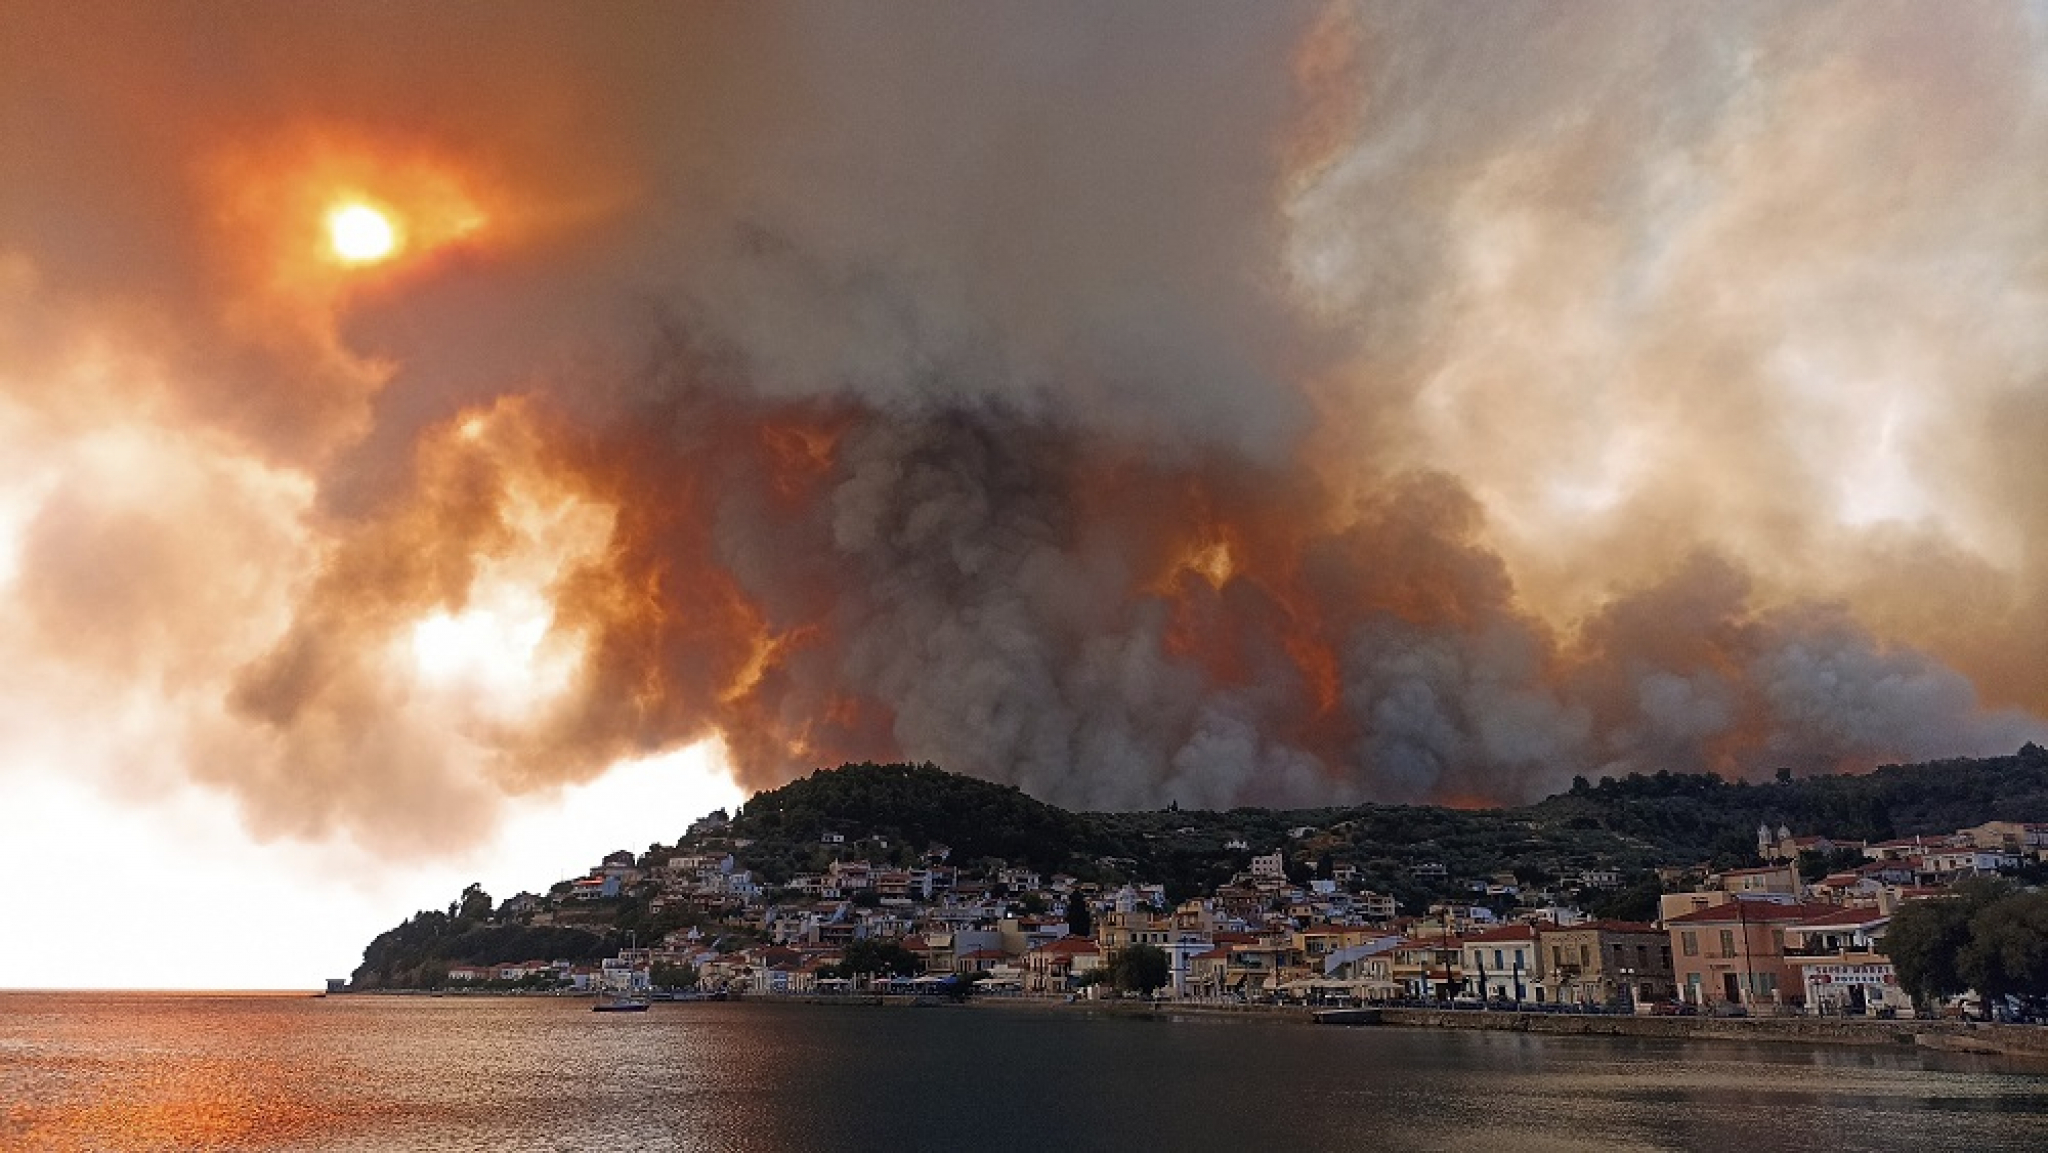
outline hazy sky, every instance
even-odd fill
[[[0,868],[37,930],[0,953],[0,985],[304,985],[351,968],[371,933],[479,878],[501,897],[678,832],[714,805],[844,758],[927,758],[1074,807],[1526,800],[1587,772],[1832,770],[2012,748],[2048,733],[2048,324],[2048,6],[2018,3],[633,5],[0,4]]]

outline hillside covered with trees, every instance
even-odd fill
[[[1251,854],[1286,846],[1290,858],[1357,865],[1362,883],[1404,899],[1436,895],[1415,877],[1415,867],[1440,863],[1452,879],[1511,869],[1525,882],[1541,883],[1596,866],[1634,872],[1669,864],[1733,867],[1754,862],[1759,824],[1862,840],[1938,833],[1996,818],[2048,822],[2048,751],[2031,744],[2013,756],[1884,767],[1867,774],[1780,779],[1766,783],[1730,782],[1712,774],[1641,774],[1576,782],[1570,791],[1521,808],[1466,810],[1429,806],[1376,805],[1300,810],[1159,810],[1113,813],[1066,813],[1016,790],[924,766],[859,764],[821,771],[750,799],[733,818],[732,833],[751,842],[735,856],[776,883],[845,854],[820,842],[835,832],[876,863],[911,863],[934,844],[947,846],[957,866],[988,858],[1093,880],[1157,880],[1175,897],[1212,888],[1248,866]]]
[[[1173,901],[1211,891],[1248,868],[1253,854],[1281,848],[1296,880],[1346,864],[1357,870],[1357,885],[1392,895],[1408,910],[1441,898],[1470,898],[1467,880],[1511,872],[1522,885],[1557,887],[1598,915],[1644,918],[1655,906],[1657,866],[1733,867],[1754,863],[1759,824],[1856,840],[1947,832],[1993,819],[2048,822],[2048,751],[2031,743],[2012,756],[1884,767],[1867,774],[1731,783],[1711,774],[1664,773],[1576,781],[1568,792],[1517,808],[1461,810],[1430,806],[1372,805],[1320,809],[1069,813],[1017,790],[924,765],[858,764],[822,771],[752,797],[728,819],[676,822],[691,829],[672,846],[654,845],[639,860],[650,866],[681,852],[728,852],[774,891],[799,873],[822,871],[833,859],[865,859],[877,865],[908,865],[942,856],[965,874],[994,882],[996,870],[1013,865],[1105,885],[1159,881]],[[354,980],[359,987],[430,984],[451,965],[610,955],[631,931],[647,942],[672,929],[707,922],[704,912],[658,911],[644,892],[560,910],[551,925],[528,925],[523,911],[499,907],[473,886],[444,911],[423,911],[372,941]],[[1601,892],[1579,887],[1578,875],[1592,868],[1620,873],[1622,886]]]
[[[529,925],[498,916],[489,895],[473,884],[446,911],[424,910],[375,938],[365,951],[363,962],[350,976],[353,988],[430,987],[441,985],[450,967],[459,964],[490,965],[544,957],[584,961],[607,956],[616,949],[610,936],[579,928]]]

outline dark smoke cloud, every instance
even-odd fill
[[[618,760],[716,735],[749,785],[848,757],[925,757],[1074,806],[1519,799],[1604,771],[1864,768],[1880,760],[2005,750],[2042,731],[2048,496],[2031,458],[2045,428],[2043,19],[2034,7],[1486,5],[1023,5],[906,11],[760,5],[92,9],[22,4],[0,23],[0,356],[0,562],[21,612],[0,634],[28,702],[126,716],[157,767],[232,791],[258,831],[429,850],[480,835],[498,795],[596,775]],[[391,269],[342,275],[304,250],[328,196],[385,195],[417,232]]]

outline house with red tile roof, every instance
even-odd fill
[[[964,974],[975,972],[988,972],[1010,961],[1010,955],[998,948],[978,948],[955,956],[955,972]]]
[[[1799,923],[1841,912],[1836,906],[1739,899],[1666,919],[1665,927],[1681,999],[1701,1007],[1741,1006],[1752,1011],[1772,1011],[1804,1003],[1803,978],[1798,968],[1787,963],[1786,929]]]
[[[1025,992],[1045,995],[1057,995],[1073,991],[1076,982],[1087,974],[1101,968],[1104,963],[1102,951],[1091,938],[1066,935],[1031,950],[1024,957]]]

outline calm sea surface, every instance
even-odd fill
[[[804,1151],[1264,1149],[1297,1150],[1793,1149],[2048,1149],[2048,1079],[2040,1065],[1910,1051],[1304,1026],[1262,1019],[1132,1019],[1022,1008],[831,1008],[758,1004],[660,1004],[644,1015],[599,1015],[578,1000],[0,993],[0,1147],[9,1150],[663,1150]]]

